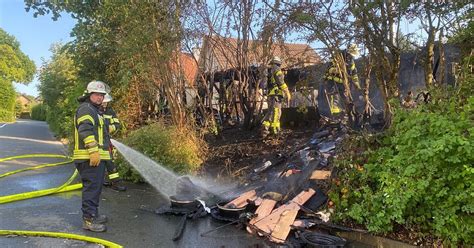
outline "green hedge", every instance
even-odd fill
[[[72,137],[73,127],[74,110],[66,107],[67,106],[57,106],[57,108],[48,108],[48,111],[46,115],[46,119],[51,129],[56,136],[63,138],[68,137]]]
[[[142,153],[166,167],[178,173],[188,173],[193,172],[200,168],[202,161],[201,157],[203,149],[202,141],[195,137],[194,131],[181,130],[172,126],[167,126],[161,123],[155,123],[143,127],[130,133],[122,142],[127,145]],[[136,173],[124,159],[120,155],[116,162],[119,166],[120,173],[123,178],[137,182],[142,180],[138,173]]]
[[[4,109],[0,109],[0,122],[11,122],[15,121],[15,117],[14,112],[5,110]]]
[[[48,110],[47,106],[44,104],[38,104],[34,106],[33,105],[31,112],[31,118],[34,120],[45,121],[46,119],[47,114]]]
[[[1,80],[0,78],[0,122],[11,122],[15,121],[15,108],[16,94],[13,86],[11,82],[7,82],[6,80]]]

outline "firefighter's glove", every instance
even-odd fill
[[[99,151],[98,150],[94,150],[96,151],[89,152],[90,162],[90,166],[91,166],[95,167],[99,165],[101,160],[100,157]]]
[[[109,125],[109,133],[114,133],[116,131],[116,127],[113,125]]]

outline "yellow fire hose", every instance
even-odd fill
[[[105,240],[97,238],[74,234],[55,232],[36,231],[14,230],[0,230],[0,236],[14,235],[25,236],[29,236],[48,237],[72,239],[94,243],[101,244],[106,247],[117,248],[121,248],[122,246],[118,244]],[[70,185],[72,181],[76,178],[78,172],[76,169],[72,176],[63,184],[59,187],[16,194],[12,195],[2,196],[0,198],[0,204],[16,201],[34,198],[47,195],[75,190],[82,188],[82,184],[80,183]],[[24,171],[40,169],[40,168],[51,167],[71,163],[72,161],[69,157],[57,154],[25,154],[27,155],[22,155],[4,158],[0,158],[0,163],[6,161],[25,158],[63,158],[68,160],[62,162],[45,164],[37,166],[25,168],[5,173],[0,175],[1,178]]]
[[[105,247],[116,248],[121,248],[122,246],[118,244],[105,240],[97,238],[80,235],[67,233],[55,232],[34,231],[12,230],[0,230],[0,236],[14,235],[23,236],[30,236],[45,237],[60,238],[71,239],[90,242],[104,245]]]
[[[60,165],[71,163],[71,161],[67,161],[63,162],[49,164],[46,164],[33,167],[29,167],[13,171],[5,173],[0,175],[0,178],[4,177],[21,172],[25,171],[38,169],[47,167],[51,167],[55,166]]]
[[[74,173],[63,185],[58,187],[54,188],[28,192],[5,196],[0,196],[0,204],[16,201],[39,197],[55,193],[70,191],[82,188],[82,184],[81,183],[70,185],[77,175],[78,173],[76,169]],[[31,170],[61,165],[73,162],[69,157],[63,155],[55,154],[25,154],[27,155],[22,155],[4,158],[0,159],[0,163],[3,162],[16,159],[29,158],[63,158],[68,159],[67,161],[56,163],[45,164],[33,167],[25,168],[13,171],[6,173],[0,175],[0,178],[21,172]]]
[[[2,158],[1,157],[0,162],[23,158],[63,158],[70,159],[67,156],[58,154],[26,154],[24,155],[19,155],[10,157]]]

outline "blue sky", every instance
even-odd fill
[[[42,58],[49,59],[51,55],[49,49],[54,42],[67,42],[71,40],[70,33],[76,22],[68,14],[64,14],[56,21],[51,20],[51,15],[34,17],[32,11],[26,12],[24,2],[19,0],[0,0],[0,27],[19,41],[21,50],[33,60],[38,68],[42,65]],[[17,91],[21,93],[25,93],[29,95],[38,96],[37,84],[40,82],[36,79],[27,86],[20,84],[14,84]]]

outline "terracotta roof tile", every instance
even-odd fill
[[[180,61],[184,76],[186,80],[189,85],[194,85],[194,82],[198,71],[198,67],[195,60],[192,56],[191,54],[184,53],[180,53]]]

